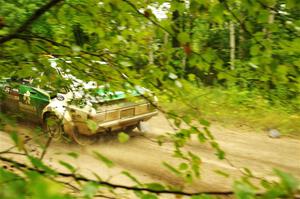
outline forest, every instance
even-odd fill
[[[196,199],[219,198],[300,198],[300,6],[299,0],[0,0],[0,100],[4,100],[6,95],[14,91],[14,83],[10,91],[5,90],[7,78],[38,82],[34,91],[17,98],[29,105],[35,101],[30,97],[46,87],[52,91],[47,100],[53,101],[52,93],[56,94],[75,82],[85,82],[101,86],[101,92],[116,91],[111,98],[120,99],[125,92],[137,93],[129,101],[143,101],[159,113],[147,122],[146,126],[102,135],[94,144],[79,146],[62,131],[59,140],[44,133],[43,126],[27,121],[31,117],[26,117],[20,113],[9,114],[0,108],[0,198],[64,199],[71,198],[139,198],[144,199],[167,198],[189,198]],[[98,125],[88,116],[84,121],[91,132],[97,131]],[[83,87],[81,95],[97,98],[98,93]],[[72,106],[82,107],[87,101],[74,101]],[[110,107],[111,99],[103,98],[105,106]]]

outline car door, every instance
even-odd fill
[[[45,91],[26,85],[20,85],[19,88],[19,109],[22,114],[30,119],[36,120],[41,118],[42,110],[43,112],[44,107],[48,105],[50,101],[50,96]]]

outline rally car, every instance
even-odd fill
[[[141,122],[146,121],[158,113],[155,107],[156,99],[154,95],[153,101],[138,96],[142,95],[139,88],[126,92],[117,91],[115,92],[110,91],[105,88],[100,86],[93,88],[94,96],[84,102],[81,101],[84,96],[78,97],[78,92],[74,89],[65,89],[64,91],[54,92],[49,89],[42,89],[32,83],[32,80],[24,79],[2,78],[0,81],[0,90],[2,93],[0,100],[0,110],[10,113],[17,113],[23,118],[36,121],[42,124],[48,135],[54,139],[60,139],[63,134],[66,134],[76,142],[83,145],[91,143],[99,133],[115,131],[129,131],[137,127],[141,127]],[[135,96],[136,100],[129,100],[130,96]]]

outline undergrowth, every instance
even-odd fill
[[[178,111],[183,115],[194,111],[189,107],[197,107],[197,112],[194,112],[195,119],[202,118],[212,122],[220,123],[225,126],[247,126],[258,131],[266,131],[270,129],[278,129],[281,133],[286,135],[300,137],[300,97],[289,100],[281,100],[275,97],[272,98],[272,100],[268,99],[260,93],[256,91],[247,91],[234,88],[229,89],[212,87],[206,87],[196,88],[190,85],[185,89],[190,90],[182,95],[183,100],[163,100],[163,105],[169,109]]]

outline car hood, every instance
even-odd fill
[[[65,97],[67,101],[76,100],[82,100],[86,102],[91,105],[94,104],[109,102],[122,100],[127,98],[134,97],[138,97],[148,92],[151,93],[149,90],[140,86],[137,86],[133,89],[132,89],[124,91],[111,91],[106,88],[102,88],[102,87],[90,90],[90,93],[85,91],[81,90],[72,91],[65,95]]]

